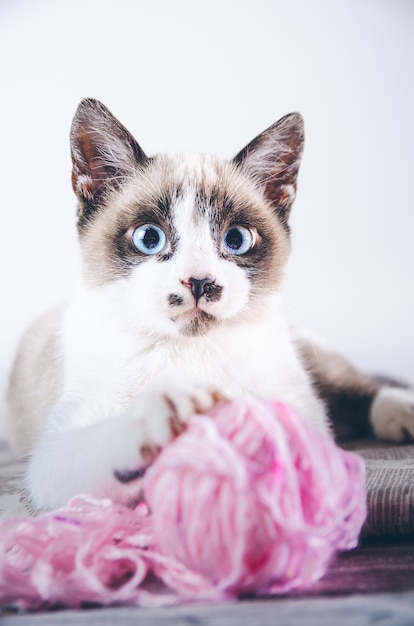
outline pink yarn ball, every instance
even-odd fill
[[[148,506],[142,502],[134,511],[106,500],[94,500],[84,496],[73,499],[66,507],[34,519],[12,518],[0,522],[0,603],[31,610],[58,605],[78,607],[85,603],[161,605],[188,599],[217,600],[234,597],[243,592],[276,593],[311,584],[322,576],[336,551],[354,548],[366,515],[364,465],[361,458],[338,448],[330,437],[317,433],[284,404],[241,398],[218,405],[208,416],[195,416],[190,420],[187,430],[163,450],[147,473],[143,485]],[[154,585],[154,573],[159,583]]]
[[[321,577],[335,551],[355,548],[366,514],[364,468],[362,459],[337,447],[331,438],[315,431],[284,404],[276,402],[265,403],[251,398],[241,398],[217,406],[210,414],[211,418],[194,417],[185,433],[163,451],[145,478],[145,495],[153,515],[155,539],[161,552],[180,561],[190,570],[199,574],[216,589],[228,595],[250,590],[265,592],[282,592],[312,583]],[[178,592],[185,594],[185,584],[178,580],[171,583]]]

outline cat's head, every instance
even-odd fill
[[[233,324],[256,315],[270,295],[279,291],[290,247],[288,216],[295,195],[297,176],[304,140],[303,119],[296,113],[286,116],[254,139],[232,160],[197,154],[147,157],[133,137],[103,105],[96,100],[88,99],[81,102],[73,120],[71,138],[73,168],[72,183],[79,202],[78,221],[85,284],[97,291],[110,292],[121,308],[126,308],[139,326],[149,332],[164,335],[199,336],[220,325]]]

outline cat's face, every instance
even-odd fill
[[[235,323],[256,316],[268,295],[279,291],[289,250],[288,213],[295,194],[297,173],[303,142],[303,129],[300,115],[289,116],[254,140],[232,161],[200,155],[159,156],[148,159],[135,141],[102,104],[88,100],[80,104],[72,128],[73,184],[79,199],[79,228],[85,284],[115,301],[118,309],[127,313],[128,323],[152,334],[168,336],[200,336],[216,327]]]

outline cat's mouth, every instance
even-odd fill
[[[216,319],[215,317],[197,306],[185,312],[183,312],[171,318],[171,320],[177,323],[181,322],[180,333],[186,336],[198,336],[206,334]]]

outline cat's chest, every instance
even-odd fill
[[[212,383],[233,396],[248,393],[260,396],[270,396],[296,378],[297,363],[286,328],[266,325],[249,325],[235,329],[225,329],[205,337],[194,338],[190,341],[152,340],[144,336],[129,336],[102,328],[97,323],[88,333],[68,341],[68,363],[66,381],[69,386],[77,389],[88,387],[88,394],[98,394],[111,400],[133,398],[153,379],[168,373]]]

